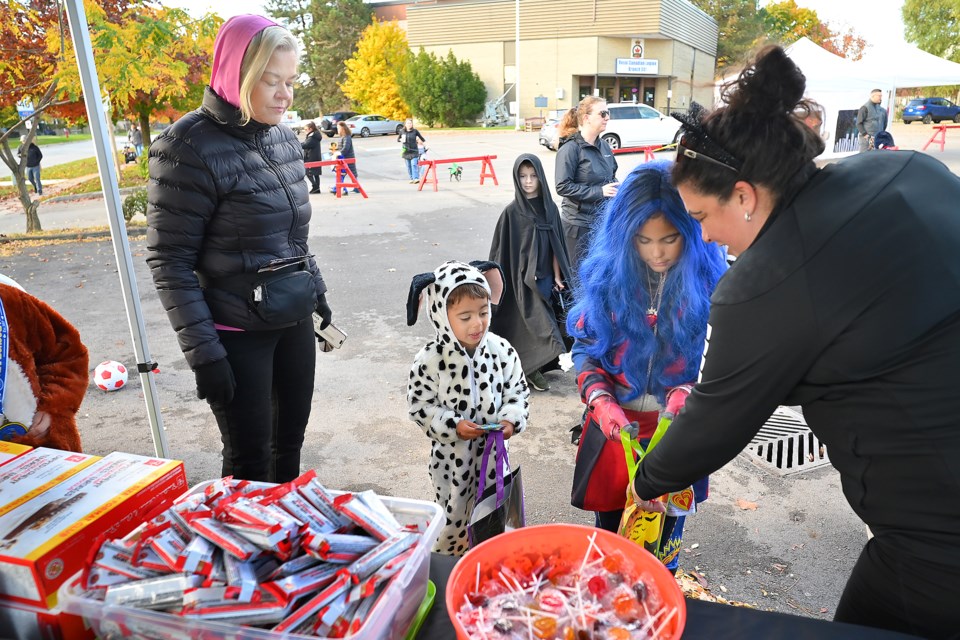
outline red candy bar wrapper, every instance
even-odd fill
[[[319,558],[333,562],[330,557],[346,556],[351,557],[355,560],[371,550],[379,544],[377,540],[367,536],[344,534],[316,534],[310,531],[301,539],[301,546],[306,552]]]
[[[144,537],[149,535],[148,542],[149,546],[172,571],[182,570],[183,559],[181,557],[187,547],[187,542],[177,534],[173,528],[169,526],[151,535],[145,532]]]
[[[347,493],[335,498],[335,507],[337,511],[345,516],[353,523],[380,541],[385,541],[397,532],[396,528],[372,511],[357,495]]]
[[[275,624],[285,619],[293,608],[294,603],[283,600],[277,600],[271,594],[261,591],[261,597],[256,597],[249,603],[232,602],[228,601],[222,604],[211,604],[203,606],[184,607],[180,615],[186,618],[193,618],[215,620],[241,625],[245,624],[260,625]]]
[[[235,599],[241,602],[250,602],[257,590],[258,584],[253,563],[240,561],[229,554],[224,554],[223,559],[227,578],[227,582],[230,586],[238,589]]]
[[[258,502],[242,495],[236,495],[225,499],[218,504],[215,510],[216,515],[226,521],[233,521],[261,527],[272,533],[275,528],[286,531],[289,537],[297,535],[301,532],[305,524],[280,508]],[[228,517],[222,517],[224,513]]]
[[[416,549],[410,549],[383,565],[369,577],[359,582],[353,587],[348,595],[347,602],[353,602],[370,597],[380,587],[388,582],[392,577],[398,573],[404,564],[414,553]]]
[[[218,587],[204,587],[188,589],[183,595],[183,607],[194,607],[211,605],[216,604],[232,604],[234,601],[228,601],[226,594],[227,587],[222,586]]]
[[[415,545],[419,536],[414,533],[407,532],[398,534],[382,543],[348,568],[355,582],[358,583],[367,578],[387,563]]]
[[[262,584],[263,588],[272,593],[279,599],[286,599],[290,600],[305,594],[322,588],[335,581],[342,569],[336,566],[322,565],[299,573]]]
[[[216,548],[213,544],[201,536],[194,536],[185,549],[183,555],[182,570],[191,573],[198,573],[208,576],[212,573],[212,569],[213,555]]]
[[[366,620],[370,612],[385,589],[385,585],[379,585],[371,596],[359,601],[358,606],[349,624],[349,634],[357,634]]]
[[[289,540],[290,534],[279,526],[270,526],[258,525],[236,522],[221,522],[225,527],[262,549],[267,550],[272,550],[282,542]]]
[[[145,569],[159,573],[169,573],[171,570],[170,566],[160,557],[158,553],[149,546],[145,546],[139,552],[139,554],[135,560],[135,564]]]
[[[282,564],[279,568],[279,577],[286,577],[303,571],[320,563],[321,560],[310,555],[305,554]]]
[[[349,588],[350,582],[349,574],[341,573],[323,589],[309,600],[298,608],[273,629],[273,631],[289,631],[298,627],[321,610],[325,606],[343,593]]]
[[[339,617],[347,610],[348,606],[346,599],[346,592],[341,592],[330,602],[318,616],[321,622],[332,627]]]
[[[346,530],[353,526],[352,522],[334,507],[335,498],[316,478],[312,477],[307,481],[297,485],[299,479],[293,481],[300,494],[329,521],[337,525],[337,530]]]
[[[330,627],[329,637],[336,638],[342,638],[346,636],[350,630],[350,624],[360,604],[358,601],[347,605],[342,613],[336,619]]]
[[[294,517],[307,525],[308,529],[318,533],[334,532],[340,526],[328,518],[290,485],[279,485],[286,491],[278,496],[278,504]]]
[[[209,513],[187,515],[187,523],[194,532],[202,536],[225,551],[242,560],[247,560],[261,554],[261,550],[253,544],[230,530],[218,521],[211,517]]]
[[[118,605],[157,610],[163,610],[182,606],[185,591],[197,587],[202,582],[203,577],[185,574],[172,574],[170,575],[136,581],[108,587],[103,602],[108,605]]]
[[[383,521],[388,523],[395,531],[399,531],[404,528],[377,494],[371,490],[366,490],[356,494],[363,502],[370,509],[380,517]]]
[[[99,551],[94,560],[94,565],[114,573],[126,576],[130,580],[139,580],[156,577],[159,573],[132,564],[132,556],[129,550],[118,544],[108,541],[102,544]]]

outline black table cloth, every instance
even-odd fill
[[[687,620],[683,635],[683,639],[724,640],[766,640],[775,639],[808,640],[903,640],[916,637],[882,630],[797,616],[687,599]],[[429,578],[435,583],[437,590],[435,602],[418,635],[418,640],[452,640],[457,637],[446,610],[445,597],[447,579],[457,558],[432,553]]]

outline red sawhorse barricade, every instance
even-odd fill
[[[946,129],[960,129],[960,125],[945,125],[941,124],[934,126],[934,133],[922,148],[923,152],[932,144],[938,144],[940,147],[940,151],[943,152],[945,147],[946,135]]]
[[[312,162],[307,162],[303,165],[308,169],[329,166],[333,166],[335,173],[335,194],[338,199],[342,196],[342,191],[346,188],[357,188],[364,199],[369,197],[348,165],[355,163],[355,158],[340,158],[336,159]]]
[[[480,184],[483,185],[486,178],[491,178],[495,186],[499,186],[491,160],[498,158],[496,155],[486,155],[484,156],[442,159],[436,159],[420,160],[419,167],[427,167],[421,175],[418,187],[418,191],[422,191],[424,185],[428,182],[432,183],[434,192],[438,192],[438,183],[436,171],[437,165],[442,164],[462,163],[474,161],[482,162],[480,177]]]
[[[627,153],[644,153],[644,162],[650,161],[655,159],[654,153],[658,151],[670,150],[675,148],[676,144],[670,144],[666,145],[650,145],[631,147],[620,148],[612,150],[615,155]]]

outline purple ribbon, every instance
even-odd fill
[[[478,502],[485,488],[485,480],[488,461],[491,449],[496,445],[496,490],[497,500],[496,504],[498,508],[504,502],[504,469],[508,468],[508,460],[505,446],[505,442],[502,431],[492,431],[486,435],[486,443],[483,454],[478,482],[477,497]]]

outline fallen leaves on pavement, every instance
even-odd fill
[[[686,598],[708,601],[740,607],[752,608],[756,608],[756,605],[730,600],[727,599],[722,596],[712,593],[706,580],[696,571],[686,571],[679,569],[676,575],[676,580]],[[726,591],[722,586],[721,590]]]

